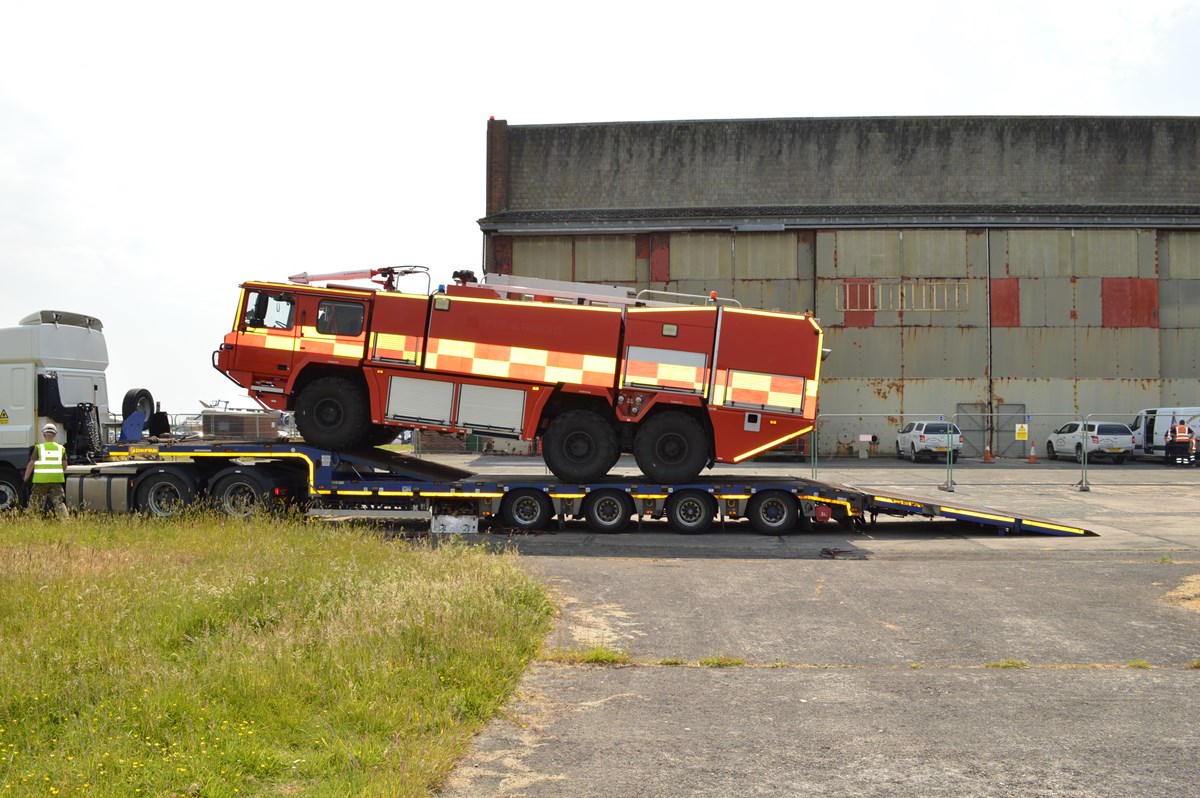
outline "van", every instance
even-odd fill
[[[1200,432],[1200,407],[1166,407],[1144,409],[1138,412],[1130,426],[1134,436],[1135,453],[1145,457],[1166,456],[1166,435],[1172,424],[1176,424],[1182,420],[1195,431]]]

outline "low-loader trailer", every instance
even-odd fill
[[[108,447],[102,462],[68,467],[67,504],[77,509],[140,513],[169,518],[201,503],[237,517],[289,509],[311,516],[428,523],[432,532],[475,532],[483,529],[534,531],[580,519],[599,534],[624,532],[633,524],[663,520],[677,533],[696,534],[739,521],[759,533],[779,535],[812,529],[814,523],[834,521],[851,528],[873,523],[879,514],[960,520],[1006,532],[1027,532],[1055,535],[1088,535],[1088,530],[1054,521],[790,476],[715,475],[680,484],[664,484],[615,474],[587,483],[564,482],[552,476],[481,474],[379,448],[335,452],[296,442],[275,440],[220,443],[186,442],[145,442]]]

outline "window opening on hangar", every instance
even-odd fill
[[[969,284],[964,280],[875,280],[867,282],[845,280],[836,294],[835,307],[837,311],[883,311],[964,312],[969,309]]]

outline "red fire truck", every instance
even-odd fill
[[[741,462],[810,432],[816,415],[823,332],[813,316],[747,309],[710,295],[691,305],[680,294],[661,300],[620,288],[490,276],[481,284],[469,273],[456,273],[456,284],[424,295],[395,290],[395,279],[421,267],[401,267],[316,276],[295,275],[290,283],[246,282],[242,286],[235,326],[214,354],[214,366],[267,408],[294,411],[299,432],[311,445],[339,451],[389,443],[405,428],[477,433],[542,441],[542,454],[550,470],[564,482],[587,482],[604,476],[624,452],[632,452],[646,477],[667,484],[689,481],[711,464]],[[381,288],[332,283],[317,288],[312,281],[382,277]]]

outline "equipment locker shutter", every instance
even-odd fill
[[[460,390],[458,420],[458,426],[468,428],[519,433],[523,425],[525,391],[519,390],[463,384]]]
[[[445,425],[450,424],[453,399],[454,383],[395,376],[390,379],[386,415],[388,419],[417,421]]]

